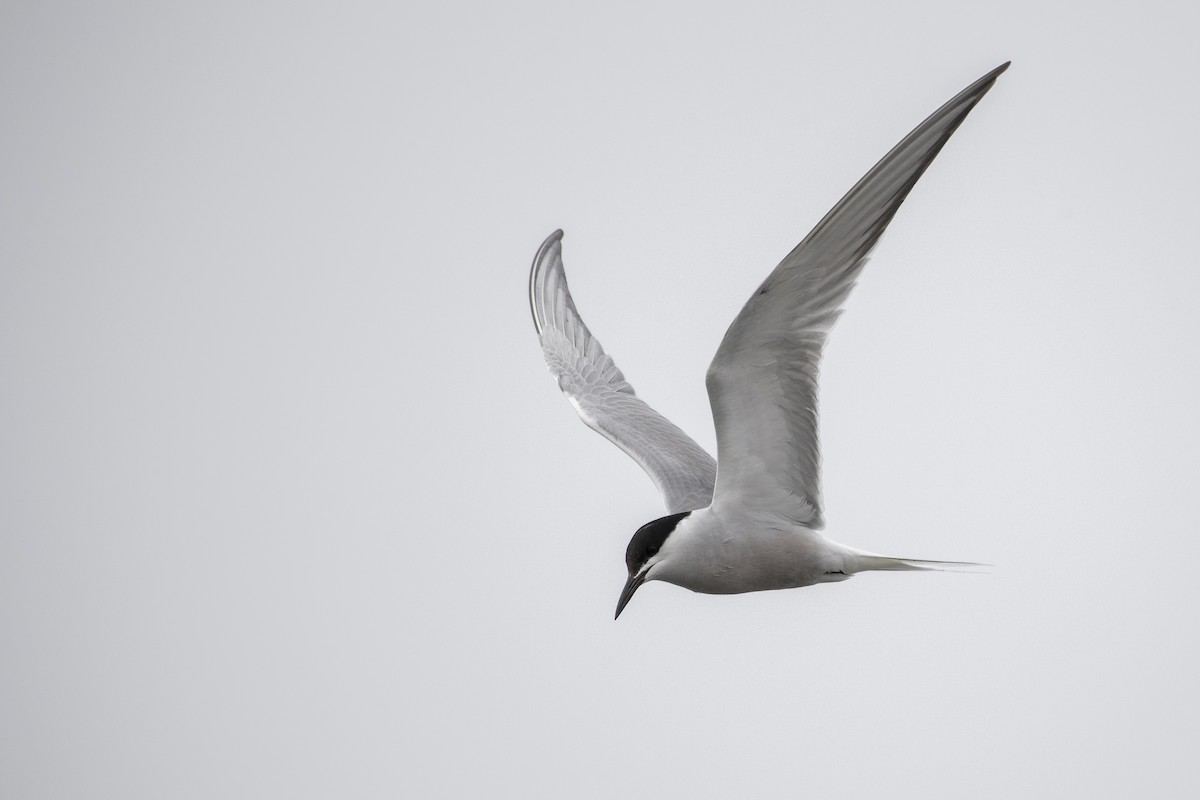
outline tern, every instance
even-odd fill
[[[627,578],[614,613],[618,618],[638,588],[647,581],[664,581],[701,593],[728,594],[801,587],[840,581],[869,570],[923,570],[975,564],[882,556],[842,545],[823,536],[824,519],[819,470],[817,395],[819,365],[824,344],[871,251],[912,188],[955,130],[1009,65],[1005,63],[980,78],[932,114],[877,163],[781,262],[752,295],[728,329],[707,371],[706,384],[715,425],[718,459],[714,459],[690,437],[640,399],[622,373],[584,323],[569,292],[562,259],[562,230],[552,233],[537,251],[530,274],[530,303],[548,369],[584,423],[617,445],[646,471],[662,495],[668,514],[636,530],[626,550]]]

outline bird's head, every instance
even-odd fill
[[[688,511],[671,515],[653,521],[644,525],[636,531],[629,543],[626,553],[626,562],[629,576],[619,598],[614,619],[618,618],[640,585],[648,580],[655,579],[650,573],[664,558],[664,548],[670,535],[675,531],[679,523],[692,512]]]

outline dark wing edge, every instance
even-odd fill
[[[909,193],[948,140],[1011,62],[1005,62],[973,83],[933,113],[874,165],[783,260],[774,272],[786,269],[792,261],[799,261],[806,248],[820,246],[823,239],[832,236],[854,247],[853,251],[835,250],[829,255],[839,254],[844,258],[865,257],[876,243]],[[849,234],[858,233],[861,239]]]

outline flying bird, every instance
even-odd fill
[[[628,577],[615,608],[617,618],[643,582],[660,580],[702,593],[727,594],[790,588],[840,581],[869,570],[921,570],[976,564],[880,556],[826,539],[820,483],[817,400],[819,362],[827,338],[870,253],[913,186],[955,130],[1009,65],[1005,63],[980,78],[932,114],[877,163],[781,262],[752,295],[728,329],[707,371],[706,382],[717,438],[716,460],[679,428],[642,401],[584,323],[569,292],[562,260],[562,230],[552,233],[537,251],[530,274],[530,305],[548,369],[583,421],[632,457],[649,475],[663,496],[668,514],[636,530],[625,552]]]

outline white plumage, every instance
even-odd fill
[[[949,563],[876,556],[832,542],[817,532],[825,527],[820,486],[817,398],[819,364],[825,341],[877,241],[913,186],[961,122],[1009,64],[1004,64],[976,81],[923,122],[872,168],[767,277],[730,326],[708,370],[707,387],[717,435],[718,457],[715,461],[680,429],[642,402],[583,322],[569,293],[561,256],[561,230],[551,235],[537,252],[530,276],[531,306],[548,367],[584,422],[619,446],[644,468],[662,493],[670,516],[650,523],[636,533],[627,550],[628,578],[616,614],[645,580],[663,580],[700,592],[731,593],[795,587],[845,579],[862,570],[922,569],[924,565]]]

